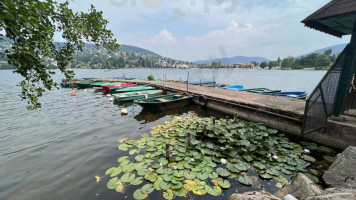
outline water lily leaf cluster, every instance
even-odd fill
[[[261,124],[254,123],[237,120],[216,120],[212,118],[201,118],[190,116],[183,118],[177,117],[172,121],[155,127],[150,135],[144,134],[139,141],[127,139],[118,147],[120,151],[128,152],[127,156],[120,157],[118,160],[119,166],[108,169],[105,174],[111,177],[108,183],[108,189],[122,188],[129,185],[141,186],[133,194],[134,199],[144,199],[155,190],[162,191],[164,199],[172,199],[176,196],[182,197],[192,193],[196,195],[210,195],[217,196],[221,195],[223,190],[232,187],[230,182],[233,178],[242,185],[251,186],[255,184],[259,178],[265,180],[276,180],[281,187],[289,181],[284,177],[298,171],[307,173],[306,166],[315,161],[313,157],[306,155],[301,146],[295,143],[291,143],[283,134],[278,134],[277,130],[269,129]],[[254,171],[258,176],[254,177],[247,175],[247,171]]]

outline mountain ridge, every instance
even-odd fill
[[[255,57],[237,56],[233,56],[235,57],[223,58],[218,58],[207,60],[199,60],[192,62],[195,64],[210,64],[213,62],[219,62],[219,60],[221,64],[230,65],[241,63],[250,63],[253,61],[259,62],[260,63],[266,61],[266,62],[270,61],[269,59],[262,57]]]

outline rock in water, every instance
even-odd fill
[[[321,188],[316,184],[309,179],[308,177],[301,173],[298,173],[290,182],[274,194],[276,196],[280,198],[284,198],[286,195],[290,194],[297,198],[298,199],[304,199],[307,197],[319,195],[323,192]]]
[[[254,191],[256,192],[248,192],[241,194],[235,193],[237,194],[232,194],[229,198],[229,200],[263,200],[282,200],[279,198],[274,196],[267,192],[262,191],[260,192]]]
[[[340,154],[339,153],[336,159],[330,167],[325,173],[322,177],[326,184],[330,185],[332,187],[339,188],[343,188],[356,189],[356,147],[352,146],[351,146],[346,149]]]
[[[125,108],[121,110],[121,114],[123,115],[127,115],[128,114],[128,110]]]

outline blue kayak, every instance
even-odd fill
[[[233,86],[229,86],[223,87],[220,89],[234,90],[240,90],[244,88],[244,86],[242,85],[235,85]]]
[[[188,82],[188,84],[195,85],[201,85],[212,84],[216,84],[216,81],[196,81],[192,82]]]
[[[307,97],[307,92],[303,91],[305,92],[285,92],[269,93],[268,95],[280,96],[287,97],[291,98],[304,99]]]

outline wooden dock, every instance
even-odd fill
[[[262,123],[267,126],[298,137],[301,136],[302,123],[306,101],[295,99],[247,92],[226,90],[215,88],[193,85],[187,85],[186,83],[176,82],[149,81],[127,80],[121,80],[103,79],[100,81],[119,81],[132,83],[136,83],[142,85],[150,85],[168,92],[177,92],[192,95],[195,103],[200,104],[204,108],[218,111],[227,115],[234,116],[240,119],[253,122]],[[356,144],[356,135],[352,133],[356,132],[356,127],[353,121],[345,122],[341,123],[334,120],[328,120],[328,127],[322,130],[305,135],[306,138],[322,144],[342,149],[348,146]]]

